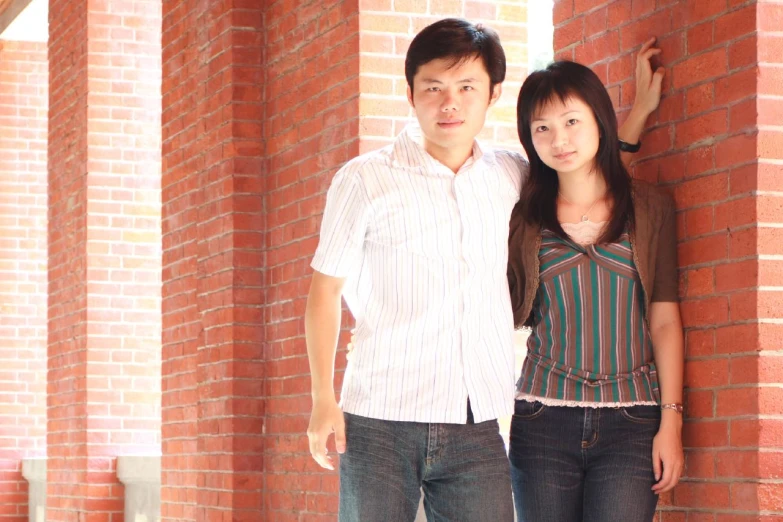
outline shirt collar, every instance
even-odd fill
[[[403,167],[407,167],[416,168],[424,166],[434,168],[441,164],[425,151],[421,144],[422,142],[422,134],[421,129],[418,124],[409,124],[403,130],[394,142],[393,151],[393,161],[397,164]],[[493,166],[496,162],[494,152],[490,149],[483,147],[478,141],[474,139],[472,156],[466,161],[466,165],[473,166],[483,162]]]

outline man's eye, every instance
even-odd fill
[[[470,91],[474,90],[475,89],[471,86],[465,86],[464,85],[463,90]]]

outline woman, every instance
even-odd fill
[[[530,173],[522,190],[522,197],[512,215],[509,244],[509,280],[516,327],[531,327],[527,355],[517,387],[517,398],[510,436],[510,454],[515,501],[520,522],[563,521],[648,522],[653,519],[658,495],[675,487],[683,468],[682,434],[683,336],[678,303],[675,209],[672,199],[654,187],[631,179],[621,160],[619,150],[635,147],[618,141],[617,122],[611,101],[599,78],[587,67],[563,60],[530,75],[521,88],[517,107],[519,136],[530,161]],[[640,54],[638,67],[650,78],[649,59],[654,51],[647,45]]]

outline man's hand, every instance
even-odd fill
[[[311,454],[315,461],[322,467],[334,471],[334,464],[332,458],[328,456],[328,451],[326,445],[330,434],[334,431],[336,449],[338,453],[344,453],[346,447],[345,428],[343,412],[333,397],[325,399],[315,399],[307,432]]]
[[[642,46],[637,56],[636,73],[636,91],[634,105],[634,109],[639,111],[643,114],[648,115],[652,113],[658,106],[661,96],[662,81],[666,70],[662,67],[658,67],[653,73],[652,66],[652,58],[661,53],[660,49],[654,46],[656,39],[653,37],[646,42]]]

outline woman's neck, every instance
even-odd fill
[[[594,171],[582,174],[574,173],[558,173],[559,187],[560,194],[569,202],[575,205],[588,206],[592,204],[606,194],[607,188],[604,178]]]

